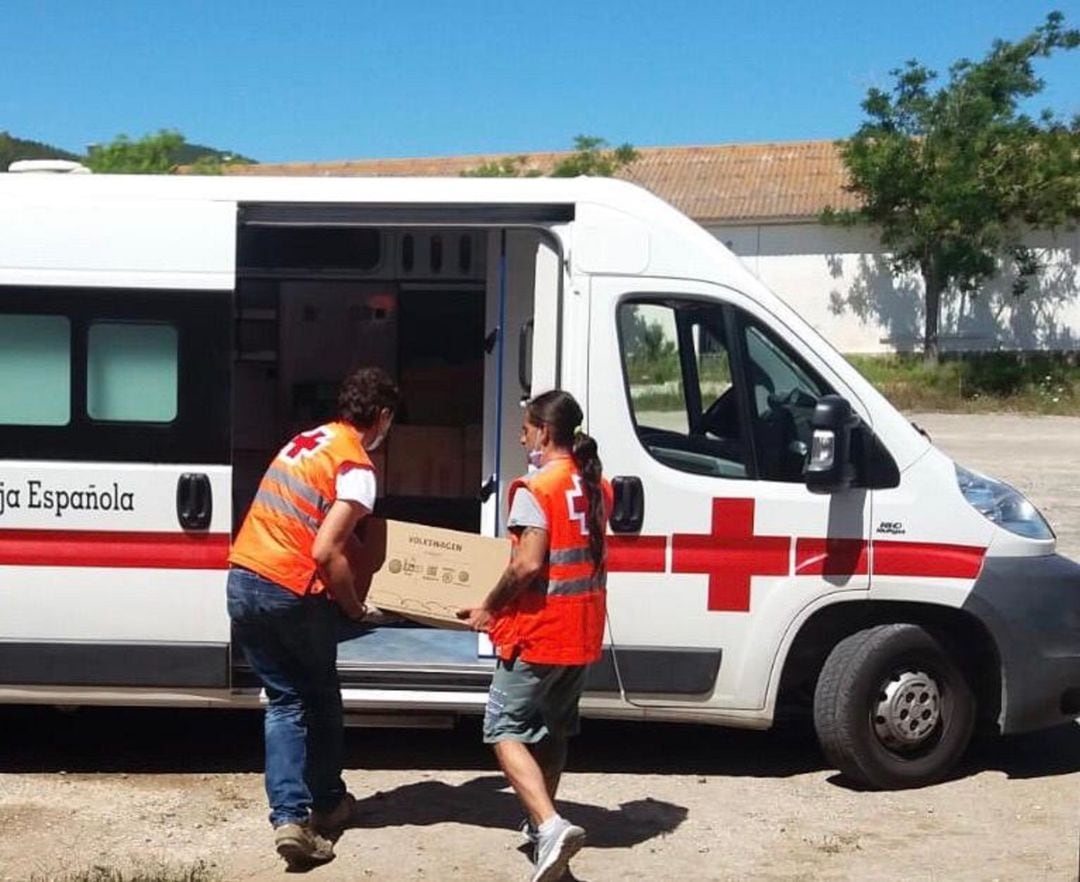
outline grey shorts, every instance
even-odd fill
[[[586,667],[534,664],[518,659],[508,662],[498,659],[492,681],[483,722],[483,739],[486,744],[509,740],[535,744],[548,735],[557,738],[566,738],[577,734],[580,727],[578,705],[584,686]]]

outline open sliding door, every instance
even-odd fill
[[[484,534],[502,535],[505,525],[506,491],[511,481],[525,471],[526,464],[519,440],[524,404],[529,396],[558,385],[559,297],[561,286],[561,261],[551,238],[536,230],[512,230],[489,233],[489,281],[487,301],[488,361],[485,376],[485,446],[482,526]]]

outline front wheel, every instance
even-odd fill
[[[814,725],[825,757],[852,781],[877,789],[898,789],[925,786],[943,778],[962,756],[971,738],[975,720],[975,697],[964,675],[945,649],[924,628],[909,623],[877,626],[852,634],[834,646],[823,667],[814,694]]]

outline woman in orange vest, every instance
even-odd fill
[[[531,473],[511,483],[509,525],[513,547],[512,561],[481,607],[458,612],[474,629],[489,631],[498,656],[483,723],[485,743],[492,743],[500,765],[529,815],[525,828],[535,847],[533,882],[551,882],[562,877],[572,856],[584,845],[585,831],[558,815],[553,801],[566,760],[567,739],[579,730],[578,706],[588,665],[600,658],[606,611],[605,531],[612,504],[612,490],[604,479],[595,441],[580,431],[583,411],[569,392],[551,391],[533,398],[526,407],[521,440],[528,454]]]
[[[265,717],[265,779],[277,852],[295,869],[333,858],[331,837],[349,823],[354,802],[341,778],[343,747],[343,711],[336,663],[338,609],[353,620],[365,616],[364,598],[357,591],[350,562],[360,551],[354,531],[359,521],[374,509],[377,477],[368,454],[384,440],[399,404],[399,390],[384,371],[365,367],[345,378],[338,400],[339,419],[296,436],[283,447],[265,473],[231,550],[227,594],[234,641],[263,685],[269,701]]]

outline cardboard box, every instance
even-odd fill
[[[455,616],[456,610],[480,605],[503,573],[511,557],[509,540],[379,518],[366,518],[362,528],[362,559],[353,562],[359,592],[368,591],[366,603],[438,627],[463,628],[463,624]]]

